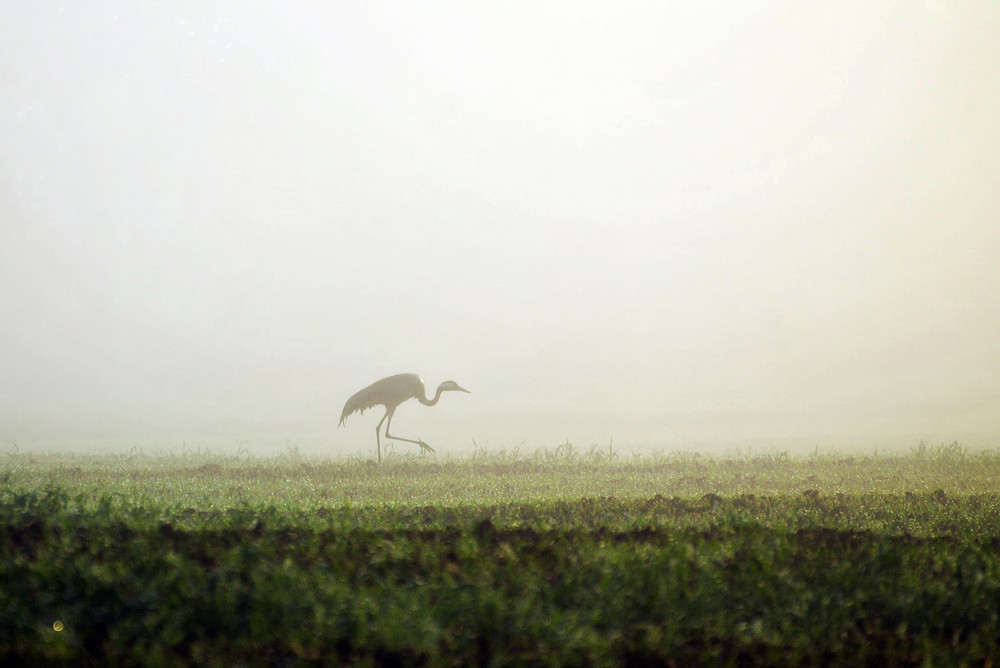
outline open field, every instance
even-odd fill
[[[968,452],[959,446],[919,447],[900,457],[820,455],[793,459],[780,453],[717,460],[688,454],[628,458],[597,448],[582,453],[567,445],[531,455],[502,451],[459,460],[392,458],[383,463],[302,458],[292,452],[272,460],[198,454],[119,457],[13,454],[0,458],[0,656],[32,663],[52,662],[174,665],[398,664],[694,665],[800,664],[984,665],[1000,659],[1000,452]]]

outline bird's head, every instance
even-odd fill
[[[459,391],[468,393],[472,393],[470,391],[463,388],[453,381],[448,380],[441,383],[438,388],[438,392],[449,391]]]

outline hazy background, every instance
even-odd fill
[[[0,12],[0,446],[172,449],[204,444],[220,451],[278,452],[289,442],[309,453],[371,454],[380,408],[335,429],[346,397],[382,376],[409,370],[423,375],[430,394],[441,380],[455,379],[474,394],[446,394],[434,409],[411,402],[397,411],[393,431],[435,444],[440,455],[470,453],[473,441],[491,448],[602,444],[631,449],[910,447],[923,440],[1000,446],[1000,4],[993,2],[656,2],[454,3],[94,2],[7,2]]]

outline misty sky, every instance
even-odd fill
[[[433,387],[452,378],[473,394],[446,394],[436,407],[404,404],[393,421],[397,435],[425,439],[445,455],[471,452],[472,443],[531,451],[563,442],[686,450],[725,445],[914,446],[919,440],[1000,446],[1000,4],[993,2],[436,2],[316,3],[191,1],[155,3],[95,0],[87,3],[8,2],[0,12],[0,444],[174,447],[212,442],[225,451],[296,444],[314,453],[372,454],[379,408],[335,429],[346,397],[382,376],[412,370]]]

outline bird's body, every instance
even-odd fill
[[[386,377],[359,391],[350,397],[345,404],[338,426],[343,425],[346,418],[355,412],[363,413],[367,409],[380,404],[386,408],[386,413],[375,429],[378,449],[378,460],[381,461],[380,431],[383,422],[387,422],[385,433],[387,438],[415,443],[424,451],[434,452],[433,448],[419,439],[415,440],[392,436],[389,432],[393,413],[400,404],[414,397],[424,405],[432,406],[436,404],[444,391],[456,391],[469,392],[452,381],[445,381],[439,385],[433,399],[427,399],[423,381],[418,375],[407,373]]]

